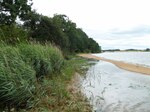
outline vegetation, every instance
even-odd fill
[[[88,37],[82,29],[78,28],[77,27],[75,23],[71,22],[67,16],[63,15],[54,15],[54,17],[52,18],[46,16],[40,15],[35,12],[31,12],[31,16],[30,14],[29,17],[27,17],[24,24],[25,28],[29,30],[29,35],[34,39],[41,42],[45,42],[49,41],[54,44],[58,46],[65,52],[72,52],[70,53],[79,52],[100,52],[100,48],[98,44],[93,39]]]
[[[83,52],[101,52],[100,46],[93,39],[88,37],[86,33],[73,22],[65,15],[59,15],[57,14],[53,17],[49,17],[39,14],[35,11],[31,9],[32,4],[32,0],[1,0],[0,3],[0,111],[27,111],[31,112],[54,111],[66,111],[70,112],[83,111],[90,111],[90,107],[88,103],[86,103],[81,93],[72,94],[72,90],[68,89],[68,85],[71,83],[70,81],[75,73],[80,69],[83,64],[88,64],[84,59],[75,57],[71,58],[68,54],[73,54]]]
[[[60,50],[55,47],[46,45],[45,46],[38,44],[20,44],[14,47],[9,45],[1,45],[0,52],[0,101],[1,99],[0,106],[3,107],[18,107],[25,106],[29,103],[34,100],[36,93],[37,95],[37,90],[41,84],[42,83],[38,80],[41,79],[40,81],[43,81],[40,76],[46,75],[55,74],[59,72],[60,71],[63,64],[64,60],[60,51]]]
[[[21,54],[20,54],[18,49],[14,47],[8,46],[1,46],[0,51],[0,89],[0,106],[8,106],[14,105],[18,106],[24,103],[32,98],[35,91],[36,78],[35,77],[35,72],[32,68],[31,66],[30,66],[21,59]]]
[[[28,110],[30,112],[69,112],[91,112],[92,107],[89,104],[88,100],[81,94],[80,90],[77,90],[73,88],[72,87],[73,82],[71,80],[76,72],[80,72],[85,70],[86,69],[81,66],[89,66],[88,62],[89,61],[82,58],[76,57],[73,56],[70,60],[65,61],[65,64],[61,71],[61,75],[56,75],[49,79],[49,78],[44,79],[41,90],[44,91],[43,95],[39,95],[37,96],[39,100],[39,102],[33,108]],[[81,67],[82,69],[81,71]],[[79,87],[78,89],[80,89]]]
[[[150,48],[146,48],[145,51],[150,51]]]
[[[119,49],[110,49],[106,50],[103,50],[103,52],[111,52],[122,51]]]
[[[82,66],[87,65],[87,60],[78,57],[74,57],[69,59],[64,62],[64,60],[58,48],[46,45],[45,46],[38,44],[20,44],[14,47],[9,45],[5,45],[1,44],[0,53],[0,98],[1,102],[0,103],[0,107],[1,111],[3,110],[8,111],[12,110],[15,111],[43,112],[41,111],[75,111],[73,112],[79,111],[81,112],[90,111],[90,107],[86,100],[79,91],[74,94],[72,89],[68,89],[68,85],[72,84],[71,80],[75,73],[76,72],[80,72]],[[46,74],[42,74],[42,71],[47,69],[47,65],[50,69],[50,73]],[[47,56],[51,58],[47,63]],[[31,48],[33,51],[33,53],[29,52]],[[41,68],[41,63],[42,61],[42,66],[46,68]],[[37,78],[37,74],[42,76],[42,79],[39,75]],[[40,48],[43,50],[39,53]],[[35,69],[38,65],[39,68]],[[57,63],[57,67],[54,65]],[[57,73],[56,71],[57,68]]]
[[[13,25],[0,25],[0,41],[4,42],[8,44],[13,44],[13,45],[17,43],[23,42],[27,42],[28,35],[26,31],[22,28],[23,27],[17,24]]]
[[[1,18],[0,24],[9,25],[14,24],[17,17],[19,17],[21,19],[25,17],[23,16],[25,16],[31,11],[31,7],[32,3],[30,2],[33,0],[1,0],[0,3],[0,8],[1,6],[0,10]]]
[[[33,67],[36,72],[36,75],[38,79],[43,77],[45,75],[52,75],[55,71],[59,72],[61,67],[62,67],[64,59],[63,58],[62,54],[59,49],[50,45],[31,44],[19,44],[18,47],[19,50],[22,55],[22,59],[31,66]]]
[[[64,54],[68,53],[89,52],[99,52],[101,51],[100,47],[96,41],[91,38],[90,39],[82,29],[77,27],[75,23],[70,20],[66,15],[61,15],[55,14],[53,18],[49,17],[39,14],[34,10],[31,10],[32,1],[30,0],[14,0],[10,1],[6,0],[1,0],[3,1],[0,1],[1,6],[0,10],[0,18],[1,16],[0,23],[0,40],[4,41],[5,42],[13,44],[17,43],[21,41],[22,42],[35,40],[41,43],[49,42],[57,46],[62,50]],[[17,18],[21,19],[18,21],[22,21],[22,24],[15,23]]]

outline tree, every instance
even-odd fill
[[[146,51],[150,51],[150,48],[146,48],[145,52]]]
[[[89,38],[88,43],[88,49],[93,53],[97,52],[101,52],[101,47],[97,44],[99,43],[95,43],[97,42],[91,38]]]
[[[20,19],[24,18],[24,16],[28,14],[31,10],[32,0],[1,0],[0,3],[0,22],[1,26],[2,24],[6,25],[10,25],[14,23],[15,23],[16,18],[19,17]]]
[[[100,52],[100,48],[98,44],[98,43],[91,38],[89,38],[85,32],[82,29],[78,28],[77,28],[76,24],[71,21],[66,15],[59,15],[55,14],[53,18],[52,18],[38,14],[34,11],[24,18],[24,26],[29,30],[30,36],[40,42],[43,42],[48,41],[60,47],[63,51],[72,53],[83,52]]]
[[[19,42],[25,42],[27,39],[27,35],[28,37],[27,33],[20,24],[16,24],[14,25],[9,26],[7,25],[2,25],[0,28],[0,41],[7,42],[5,43],[11,44],[15,44]]]
[[[56,21],[56,23],[54,22],[52,18],[45,16],[39,14],[34,11],[32,11],[29,15],[24,18],[24,24],[25,28],[29,31],[29,35],[33,38],[40,42],[43,42],[41,43],[48,41],[54,44],[55,44],[61,48],[65,49],[68,44],[67,42],[68,42],[67,38],[65,34],[61,28],[59,24],[55,24],[61,21]]]

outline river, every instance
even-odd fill
[[[98,112],[150,112],[150,76],[137,73],[131,72],[121,69],[114,65],[108,62],[100,61],[99,61],[89,69],[82,81],[82,87],[83,93],[87,96],[90,101],[91,105],[93,105],[93,111]],[[145,65],[147,64],[142,63]]]

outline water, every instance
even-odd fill
[[[94,108],[93,111],[98,112],[150,112],[150,76],[137,73],[131,72],[121,69],[110,63],[109,62],[99,61],[96,65],[92,66],[88,71],[82,82],[83,92],[89,99]]]
[[[104,52],[106,53],[94,54],[94,55],[102,57],[109,59],[121,61],[127,62],[128,63],[139,64],[143,66],[150,67],[150,52]]]

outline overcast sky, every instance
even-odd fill
[[[104,49],[116,48],[123,49],[135,48],[140,49],[150,48],[150,0],[33,0],[34,3],[33,8],[37,10],[38,13],[52,17],[55,13],[61,14],[65,14],[74,22],[87,33],[89,37],[91,37],[99,43],[102,47]]]

